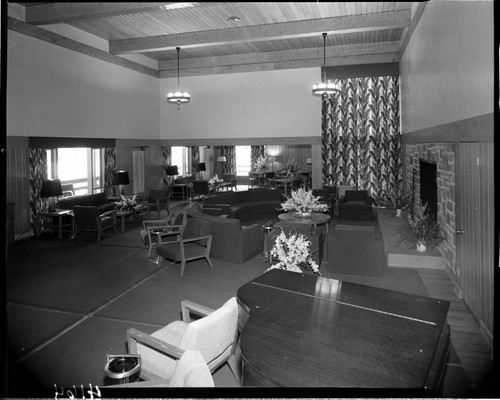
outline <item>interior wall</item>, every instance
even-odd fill
[[[311,92],[312,84],[321,79],[319,67],[299,69],[242,73],[180,78],[180,88],[191,93],[191,101],[177,109],[176,105],[168,104],[165,99],[166,92],[177,89],[177,78],[160,79],[160,133],[161,139],[213,139],[297,137],[321,137],[321,98],[314,97]]]
[[[70,50],[8,30],[7,69],[7,136],[36,136],[118,138],[129,139],[136,138],[159,139],[158,79],[87,56]]]
[[[401,108],[401,125],[403,134],[426,128],[493,112],[494,86],[494,57],[493,1],[433,1],[427,3],[423,13],[401,60],[400,66]]]

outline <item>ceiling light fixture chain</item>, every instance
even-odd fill
[[[176,47],[177,53],[177,91],[169,92],[167,94],[167,102],[174,104],[177,104],[177,109],[180,110],[180,103],[188,103],[190,100],[190,93],[181,91],[180,88],[180,47]]]
[[[339,86],[333,82],[327,81],[326,66],[326,40],[327,32],[322,33],[323,39],[323,78],[321,83],[317,83],[313,85],[312,90],[312,94],[316,96],[321,96],[321,97],[339,92]]]

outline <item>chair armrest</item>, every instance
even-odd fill
[[[182,321],[189,323],[190,321],[190,314],[192,313],[196,315],[202,316],[206,316],[213,312],[214,310],[210,308],[193,302],[188,300],[182,300],[181,303]]]
[[[192,237],[194,238],[182,239],[181,238],[180,243],[186,243],[198,241],[207,239],[211,239],[212,237],[212,235],[206,235],[208,236]]]
[[[104,217],[110,216],[116,219],[117,214],[117,210],[116,209],[114,210],[107,211],[101,214],[100,215],[101,218]]]
[[[163,354],[175,359],[180,359],[180,358],[184,352],[184,350],[149,335],[133,328],[129,328],[126,333],[127,337],[127,341],[129,345],[129,352],[136,354],[137,352],[137,342],[152,348]]]

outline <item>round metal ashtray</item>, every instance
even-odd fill
[[[141,365],[141,361],[140,356],[135,355],[133,356],[126,356],[109,356],[108,361],[105,367],[105,371],[108,376],[115,379],[120,379],[128,377],[136,373],[140,369]]]
[[[157,229],[152,229],[151,232],[152,234],[156,234],[163,233],[167,232],[168,230],[164,228],[155,228]]]

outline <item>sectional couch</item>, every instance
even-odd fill
[[[207,197],[203,201],[203,208],[220,208],[227,211],[222,213],[227,213],[228,218],[237,219],[243,224],[261,219],[272,219],[276,218],[278,213],[277,209],[280,208],[281,204],[284,200],[280,190],[266,189],[251,189],[246,191],[230,192],[226,192]]]
[[[237,263],[243,263],[255,256],[263,251],[263,242],[261,228],[260,224],[255,224],[248,226],[243,226],[240,220],[236,219],[210,215],[203,213],[200,203],[194,202],[186,210],[186,214],[188,218],[196,218],[212,222],[212,242],[210,255],[217,259]]]
[[[94,194],[79,196],[74,196],[70,197],[62,198],[57,202],[56,208],[63,209],[73,209],[74,205],[85,206],[96,206],[101,214],[105,212],[114,210],[116,207],[116,203],[108,201],[106,193],[98,193]]]

